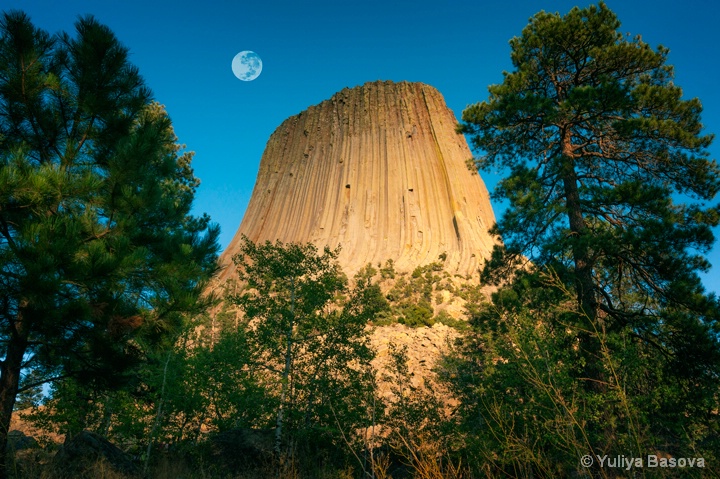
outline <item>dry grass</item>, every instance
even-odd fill
[[[81,472],[68,475],[65,471],[61,471],[54,467],[50,461],[52,456],[43,450],[28,450],[17,453],[14,464],[10,472],[10,477],[14,479],[56,479],[60,478],[85,479],[138,479],[133,477],[117,472],[109,462],[105,459],[101,458],[94,463],[90,465]]]
[[[436,441],[426,437],[415,441],[398,435],[400,442],[403,446],[401,452],[413,472],[413,479],[464,479],[468,476],[466,471],[458,461],[457,465],[448,455],[446,451],[442,449]]]
[[[283,464],[274,461],[259,465],[252,466],[234,473],[218,468],[217,462],[209,463],[190,461],[179,455],[159,455],[146,479],[350,479],[371,477],[367,474],[371,472],[374,479],[393,479],[391,454],[384,452],[373,456],[370,470],[364,474],[348,465],[343,467],[327,465],[321,466],[314,470],[301,470],[297,460],[288,460]],[[426,438],[407,439],[398,435],[392,454],[400,458],[405,465],[404,478],[408,472],[413,479],[467,479],[469,475],[466,468],[452,460],[444,450],[435,442]],[[56,479],[69,476],[56,469],[52,463],[54,452],[53,448],[38,448],[18,451],[14,465],[10,473],[11,479]],[[106,459],[101,458],[72,476],[73,479],[138,479],[137,477],[117,472]]]
[[[202,467],[193,467],[183,461],[161,460],[153,468],[148,478],[155,479],[354,479],[360,476],[350,466],[338,469],[327,468],[301,473],[295,465],[289,464],[279,470],[271,465],[233,474],[218,472],[212,472]],[[445,458],[423,453],[413,454],[411,466],[413,479],[468,479],[465,471]],[[20,458],[10,477],[14,479],[57,479],[64,476],[50,465],[36,461],[34,457]],[[119,473],[105,459],[100,459],[81,473],[73,476],[73,479],[137,479],[139,478]],[[389,472],[391,459],[384,454],[377,457],[373,465],[374,479],[393,479]]]

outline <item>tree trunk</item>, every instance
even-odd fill
[[[146,450],[146,455],[142,474],[147,475],[151,457],[152,447],[164,413],[163,407],[164,405],[167,376],[168,366],[169,365],[173,350],[171,349],[167,355],[163,370],[163,376],[161,390],[155,418]]]
[[[292,353],[292,334],[290,333],[287,338],[287,345],[285,359],[285,363],[282,375],[281,384],[281,390],[280,403],[276,420],[276,430],[275,447],[276,453],[280,456],[282,456],[281,444],[284,415],[284,408],[287,395],[287,391],[289,387],[289,381]]]
[[[281,447],[285,403],[289,386],[289,380],[291,371],[292,361],[293,334],[294,322],[295,285],[294,278],[291,278],[291,296],[290,319],[286,334],[286,345],[285,362],[281,382],[281,390],[280,403],[277,415],[276,422],[275,450],[281,462],[283,462],[283,457]]]
[[[563,154],[562,175],[567,213],[572,239],[572,252],[575,269],[575,276],[574,280],[580,314],[581,331],[578,336],[581,344],[581,348],[586,354],[586,364],[583,374],[589,382],[587,386],[592,390],[601,391],[605,389],[605,382],[602,364],[600,341],[598,336],[604,329],[598,311],[598,306],[593,275],[593,264],[590,250],[585,240],[587,229],[583,214],[573,156],[571,139],[569,133],[563,136]]]
[[[27,348],[27,331],[20,313],[9,338],[6,357],[0,364],[0,479],[6,479],[8,475],[8,468],[11,458],[7,451],[8,439],[13,410],[19,386],[21,368]]]
[[[563,153],[562,176],[567,213],[571,234],[573,238],[572,252],[575,269],[575,285],[578,302],[582,314],[587,317],[588,324],[591,328],[597,317],[597,304],[592,271],[593,267],[588,247],[584,240],[587,228],[584,220],[573,157],[572,145],[570,134],[566,132],[563,136]]]

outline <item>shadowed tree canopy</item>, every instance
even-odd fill
[[[0,16],[0,358],[0,455],[5,449],[5,436],[18,389],[23,387],[22,371],[42,371],[45,380],[70,375],[101,387],[111,386],[124,370],[142,358],[144,345],[159,344],[182,323],[182,314],[203,306],[198,299],[206,278],[215,271],[218,228],[209,224],[209,218],[189,215],[198,182],[190,166],[192,154],[181,151],[164,108],[154,102],[137,69],[128,62],[128,53],[109,29],[90,17],[78,19],[74,38],[65,33],[53,36],[38,28],[22,12],[9,12]]]
[[[718,207],[711,204],[720,187],[720,171],[706,151],[714,136],[702,132],[700,100],[683,98],[682,89],[673,83],[673,68],[666,64],[668,49],[661,46],[654,50],[638,37],[630,38],[619,32],[620,22],[603,2],[585,9],[575,8],[564,16],[542,12],[534,16],[520,36],[511,39],[513,71],[504,73],[504,82],[489,87],[489,100],[468,107],[463,113],[462,131],[470,134],[475,148],[482,154],[475,160],[478,169],[502,169],[509,173],[494,192],[495,197],[508,200],[510,206],[494,230],[506,241],[485,270],[485,279],[498,282],[526,258],[536,266],[556,269],[575,289],[581,310],[588,319],[615,327],[630,325],[648,339],[663,334],[654,328],[670,310],[689,312],[707,328],[715,325],[717,309],[714,298],[705,297],[697,273],[710,267],[704,256],[715,242],[711,228],[718,224]]]
[[[697,273],[711,267],[704,256],[714,244],[712,228],[718,225],[718,205],[713,203],[720,187],[720,169],[707,150],[714,137],[703,130],[700,100],[686,97],[674,81],[666,47],[653,49],[639,38],[621,34],[617,16],[603,2],[563,15],[539,12],[511,43],[513,70],[504,74],[503,82],[489,87],[489,98],[464,110],[460,130],[470,135],[478,155],[474,164],[480,169],[506,172],[493,195],[510,205],[493,230],[504,239],[482,271],[484,280],[500,285],[491,303],[478,308],[473,321],[479,334],[468,343],[466,368],[472,372],[461,386],[473,383],[465,417],[485,438],[481,452],[503,473],[511,475],[526,466],[526,477],[564,477],[579,473],[577,457],[600,450],[605,454],[667,450],[677,456],[717,451],[718,395],[720,388],[720,310],[716,296],[706,294]],[[612,473],[595,468],[599,478]]]

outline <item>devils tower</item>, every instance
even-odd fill
[[[261,160],[255,187],[240,228],[221,258],[223,265],[230,265],[232,256],[238,252],[243,234],[253,241],[311,242],[320,247],[341,245],[339,262],[349,276],[368,263],[376,265],[392,259],[397,271],[412,271],[416,266],[435,261],[443,254],[447,272],[463,275],[474,274],[491,251],[494,243],[487,231],[495,221],[486,187],[478,174],[468,169],[466,162],[472,156],[464,137],[456,132],[457,120],[437,89],[421,83],[374,82],[338,92],[329,99],[285,120],[270,137]],[[225,268],[220,281],[231,277],[232,268]]]

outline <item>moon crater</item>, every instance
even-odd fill
[[[252,51],[242,51],[235,56],[232,61],[232,71],[237,78],[243,81],[251,81],[256,79],[262,71],[262,60],[258,54]]]

